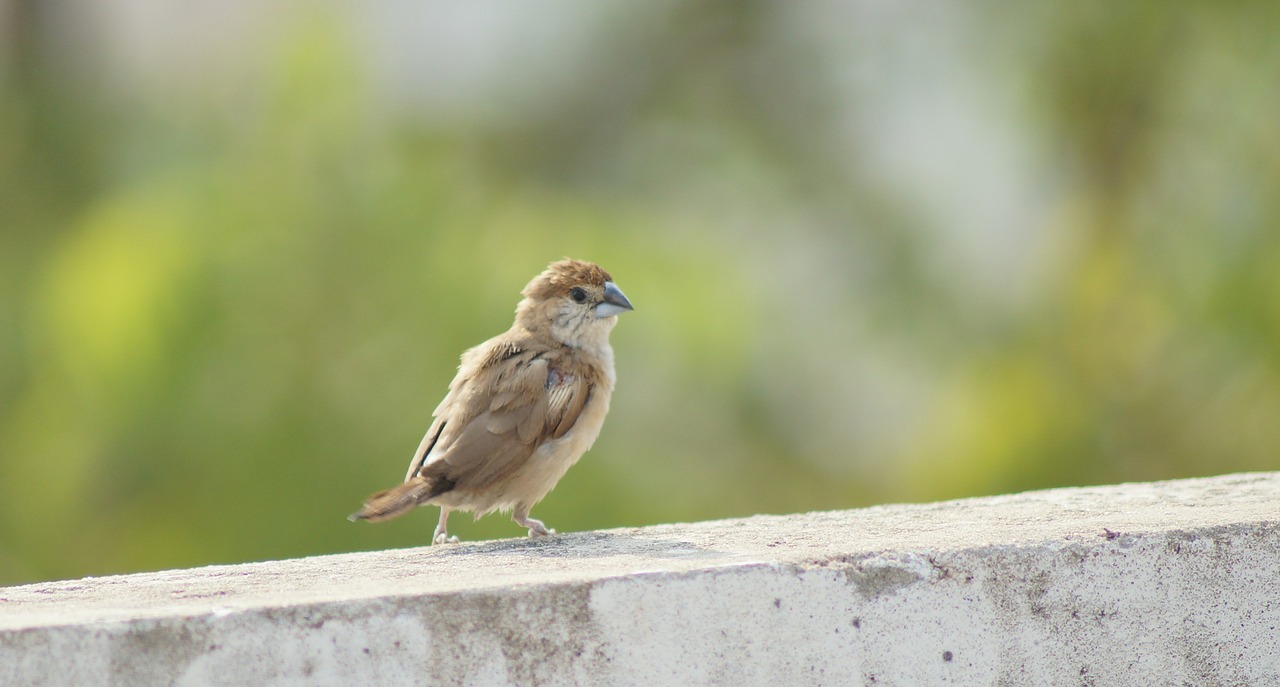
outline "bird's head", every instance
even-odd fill
[[[546,332],[562,344],[580,348],[604,344],[617,319],[616,315],[633,309],[632,305],[607,272],[595,264],[571,259],[567,259],[551,264],[522,290],[523,299],[517,308],[517,320],[529,330],[538,333]]]

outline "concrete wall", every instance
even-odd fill
[[[541,540],[508,540],[78,580],[0,589],[0,685],[765,685],[1280,685],[1280,473],[1039,492],[941,503],[564,534]]]

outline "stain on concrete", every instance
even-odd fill
[[[207,651],[209,631],[208,625],[202,622],[183,619],[167,619],[156,621],[147,621],[131,624],[121,632],[112,633],[110,640],[109,676],[113,684],[128,685],[154,685],[173,684],[186,670],[190,663]]]
[[[473,682],[476,673],[490,673],[497,669],[504,670],[510,684],[527,685],[549,684],[559,676],[592,673],[594,668],[607,663],[590,608],[590,588],[586,585],[544,585],[534,590],[518,589],[427,598],[417,609],[423,624],[430,628],[433,640],[428,662],[431,673],[442,684],[465,684]]]
[[[901,566],[891,565],[873,565],[875,566],[853,567],[845,569],[844,573],[848,582],[853,585],[864,598],[871,599],[896,592],[901,589],[922,580],[922,576],[916,572]]]

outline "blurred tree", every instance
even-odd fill
[[[602,439],[537,511],[562,530],[956,497],[1037,487],[1275,468],[1280,402],[1280,237],[1277,45],[1269,36],[1277,10],[1267,3],[934,7],[854,2],[604,4],[584,23],[541,8],[537,19],[580,27],[570,76],[490,89],[472,118],[405,105],[377,79],[381,35],[364,38],[350,8],[273,6],[249,40],[223,40],[207,73],[184,67],[173,83],[133,84],[94,47],[66,42],[57,3],[9,2],[0,89],[0,583],[425,543],[434,520],[425,514],[366,529],[343,520],[363,495],[401,473],[464,349],[504,329],[524,281],[565,254],[603,263],[638,305],[615,332],[620,384]],[[476,20],[447,54],[511,50]],[[463,539],[520,534],[498,517],[457,525]],[[530,17],[486,15],[519,26]]]

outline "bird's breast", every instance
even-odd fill
[[[507,500],[513,504],[523,503],[531,505],[541,500],[594,443],[601,430],[608,411],[611,389],[604,385],[596,385],[573,428],[560,438],[547,441],[540,445],[508,486]]]

